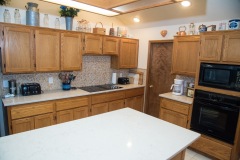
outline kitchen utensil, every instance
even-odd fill
[[[93,33],[98,34],[100,34],[105,35],[106,31],[106,30],[107,29],[103,28],[103,24],[100,22],[97,23],[96,24],[94,29],[93,27]],[[100,25],[101,23],[102,28],[98,28],[97,25],[99,23]]]
[[[167,30],[163,30],[160,32],[163,38],[164,37],[167,35]]]
[[[178,79],[174,79],[174,85],[173,83],[170,89],[172,90],[172,94],[177,95],[182,95],[183,93],[183,82],[185,81]]]
[[[198,29],[199,29],[199,32],[203,32],[207,31],[207,29],[206,25],[202,25],[204,24],[200,25]]]
[[[231,19],[233,20],[229,20],[229,29],[231,30],[240,29],[240,19]]]
[[[180,26],[179,28],[179,32],[177,32],[177,35],[180,36],[185,36],[186,34],[185,30],[186,32],[186,27],[184,26]]]

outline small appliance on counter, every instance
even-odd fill
[[[8,81],[9,85],[9,94],[11,94],[16,95],[17,93],[17,85],[16,80],[13,79]]]
[[[183,93],[183,82],[185,81],[178,79],[174,79],[174,84],[172,84],[171,89],[172,90],[172,94],[177,95],[182,95]]]
[[[125,85],[130,83],[129,80],[129,78],[125,77],[119,77],[118,80],[118,84],[122,84]]]
[[[34,95],[41,94],[42,90],[41,92],[41,87],[39,83],[23,83],[21,86],[21,92],[23,96]]]

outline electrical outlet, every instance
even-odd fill
[[[53,77],[49,77],[49,84],[53,84]]]
[[[8,88],[9,87],[8,82],[8,80],[3,80],[3,88]]]

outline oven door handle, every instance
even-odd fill
[[[212,107],[223,110],[227,111],[238,112],[239,112],[240,107],[239,109],[239,107],[230,107],[222,106],[218,106],[214,104],[209,103],[208,101],[208,103],[204,103],[200,101],[196,100],[195,99],[195,103],[199,103],[198,104],[206,106],[206,105]]]

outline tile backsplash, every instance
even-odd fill
[[[83,67],[81,71],[76,71],[70,72],[76,75],[76,80],[72,81],[71,86],[76,87],[95,85],[103,84],[107,84],[111,83],[112,72],[113,73],[117,73],[117,77],[119,77],[121,72],[123,76],[127,76],[129,72],[129,69],[124,69],[118,70],[112,69],[110,68],[111,62],[111,57],[109,56],[83,56]],[[1,72],[0,79],[1,95],[8,93],[8,88],[3,88],[3,80],[7,80],[16,79],[18,84],[25,83],[29,83],[33,82],[40,83],[42,90],[50,90],[61,89],[61,82],[57,75],[61,72],[58,72],[54,73],[42,73],[24,74],[20,74],[2,75],[2,73]],[[53,82],[51,85],[48,81],[50,76],[51,77],[53,78]]]

